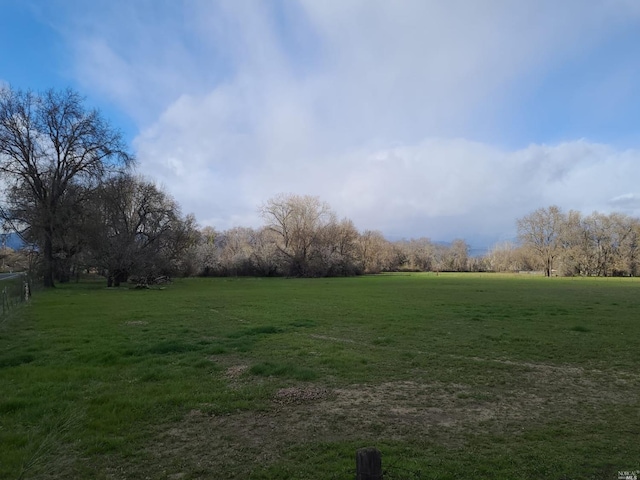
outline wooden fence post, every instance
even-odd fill
[[[356,456],[356,480],[383,480],[382,471],[381,452],[375,448],[362,448],[357,451]]]

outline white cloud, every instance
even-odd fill
[[[261,84],[263,95],[271,97],[273,88],[287,95],[299,93],[304,99],[303,107],[309,110],[334,142],[369,141],[373,136],[389,141],[415,141],[428,135],[460,135],[474,127],[472,119],[483,118],[506,99],[504,91],[514,88],[514,83],[531,84],[549,66],[598,39],[619,9],[606,8],[607,0],[593,1],[587,9],[580,0],[513,2],[502,0],[479,2],[463,0],[448,2],[418,0],[384,1],[309,1],[280,5],[242,1],[225,3],[193,2],[183,5],[134,2],[125,5],[102,2],[69,15],[76,20],[68,30],[76,58],[76,73],[86,87],[102,91],[145,124],[153,120],[148,113],[158,114],[182,94],[205,94],[217,85],[242,81],[248,77]],[[306,36],[311,47],[305,47],[304,33],[296,32],[293,39],[283,35],[299,23],[309,27]],[[288,25],[277,24],[277,9],[288,12]],[[303,46],[291,45],[292,40]]]
[[[87,13],[77,14],[73,38],[77,75],[85,85],[109,97],[138,120],[142,130],[135,143],[141,171],[162,181],[188,212],[193,211],[201,222],[221,228],[258,224],[257,205],[279,191],[318,195],[362,228],[374,228],[395,236],[424,235],[439,239],[473,235],[487,239],[512,235],[515,219],[533,209],[555,203],[567,209],[604,210],[616,205],[616,198],[636,190],[631,180],[640,172],[639,153],[572,138],[560,144],[507,148],[482,138],[503,138],[503,111],[512,100],[527,95],[549,70],[574,55],[583,55],[637,8],[626,0],[594,0],[587,5],[581,0],[482,1],[372,0],[302,0],[298,2],[189,2],[184,5],[129,2],[124,8],[100,1],[100,22]],[[599,98],[623,85],[620,75],[604,83]]]
[[[329,202],[340,215],[350,217],[360,228],[378,229],[393,237],[428,236],[437,239],[460,237],[486,239],[507,238],[513,235],[515,219],[539,207],[554,204],[588,213],[594,210],[606,211],[622,205],[623,195],[635,189],[635,180],[640,174],[640,151],[617,151],[609,147],[581,140],[555,145],[532,145],[521,150],[508,151],[485,144],[461,139],[431,138],[416,144],[374,149],[369,148],[355,149],[339,155],[305,153],[292,160],[294,151],[300,151],[299,145],[286,143],[286,136],[280,135],[281,156],[275,155],[269,138],[259,145],[240,134],[229,138],[201,131],[192,109],[185,109],[190,114],[183,119],[188,131],[184,133],[173,116],[170,125],[160,125],[144,134],[138,146],[144,170],[154,172],[182,202],[186,210],[195,212],[197,217],[220,228],[228,228],[237,224],[259,225],[257,209],[261,202],[282,191],[317,195]],[[210,115],[210,101],[201,101],[202,111]],[[206,117],[202,125],[217,125],[219,120]],[[178,138],[159,133],[172,131]],[[186,159],[177,169],[175,161]],[[627,203],[623,206],[628,210],[634,206]],[[170,109],[175,115],[181,109]],[[632,213],[640,214],[637,207]]]
[[[612,209],[633,215],[637,215],[640,210],[640,193],[624,193],[626,194],[619,195],[613,198],[608,202]]]

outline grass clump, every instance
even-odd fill
[[[270,376],[283,377],[303,381],[308,381],[316,379],[318,377],[317,373],[309,369],[303,368],[296,365],[288,364],[281,364],[269,362],[261,362],[261,363],[254,365],[250,368],[250,373],[261,376]]]
[[[571,330],[576,332],[585,333],[591,332],[591,329],[590,329],[582,325],[572,326]]]
[[[239,338],[245,336],[267,335],[280,333],[284,330],[275,326],[269,325],[267,326],[261,326],[248,328],[240,331],[234,332],[228,335],[229,338]]]
[[[169,340],[156,344],[152,346],[148,349],[149,353],[163,355],[168,354],[189,352],[200,349],[194,345],[186,344],[185,343],[173,340]]]
[[[20,354],[9,356],[4,357],[0,357],[0,368],[14,367],[33,362],[35,360],[35,356],[31,354],[25,353],[20,353]]]

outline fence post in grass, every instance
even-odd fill
[[[381,452],[375,448],[362,448],[357,451],[356,456],[356,480],[383,480],[382,471]]]

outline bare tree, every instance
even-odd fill
[[[32,230],[40,245],[44,259],[44,286],[54,286],[55,268],[54,242],[57,234],[64,225],[63,210],[66,202],[76,203],[69,198],[69,189],[74,185],[90,190],[96,186],[105,175],[127,166],[133,162],[133,157],[127,152],[120,133],[109,125],[96,110],[87,110],[80,95],[70,90],[58,91],[50,90],[41,95],[2,87],[0,91],[0,169],[9,192],[3,214],[16,224]],[[28,212],[22,207],[29,206]]]
[[[638,268],[640,229],[640,220],[619,213],[603,214],[596,211],[584,218],[579,212],[571,211],[565,215],[560,213],[556,206],[547,210],[541,209],[519,221],[519,230],[521,234],[526,233],[526,238],[521,235],[523,247],[529,251],[538,264],[547,265],[551,262],[562,275],[608,276],[615,275],[636,275]]]
[[[221,275],[248,275],[253,273],[253,263],[252,259],[253,251],[253,241],[255,234],[254,229],[243,227],[234,227],[220,234],[216,243],[219,250],[219,256],[218,261]]]
[[[362,270],[366,273],[378,273],[391,270],[397,267],[394,261],[398,258],[394,251],[394,247],[389,241],[385,239],[381,232],[368,230],[360,235],[357,241],[357,256]]]
[[[564,221],[564,217],[558,206],[552,206],[548,208],[541,208],[522,218],[517,221],[518,236],[523,246],[530,250],[534,257],[540,264],[543,268],[546,276],[550,276],[554,266],[554,262],[561,252],[561,235]]]
[[[397,247],[403,252],[404,264],[403,268],[410,270],[425,271],[432,271],[435,267],[435,252],[436,248],[429,238],[420,238],[396,242]]]
[[[364,271],[359,267],[357,260],[357,242],[359,234],[352,221],[348,219],[344,219],[339,222],[332,222],[326,225],[322,230],[322,234],[319,238],[320,242],[314,260],[316,265],[314,270],[320,274],[328,276],[346,276],[351,275],[360,274]]]
[[[495,244],[487,255],[488,266],[492,270],[498,272],[516,272],[522,269],[522,264],[521,264],[518,252],[518,247],[514,244],[508,241]]]
[[[193,256],[196,263],[195,270],[199,272],[199,274],[206,276],[213,275],[219,263],[220,252],[216,244],[216,240],[219,234],[213,227],[205,227],[200,231],[198,244],[194,246]]]
[[[279,195],[268,200],[262,207],[260,211],[267,224],[266,227],[275,234],[277,251],[284,257],[288,267],[288,274],[295,276],[311,276],[317,274],[311,270],[311,258],[316,254],[321,242],[323,231],[327,226],[335,222],[335,215],[327,203],[320,201],[319,197],[294,195]]]
[[[131,275],[146,277],[171,274],[179,270],[182,255],[188,248],[196,243],[195,219],[191,216],[182,218],[178,204],[167,194],[150,182],[142,178],[124,175],[110,179],[101,187],[99,200],[94,213],[96,230],[90,235],[94,257],[107,277],[109,286],[117,286]]]
[[[277,243],[278,239],[278,234],[267,228],[262,228],[254,232],[252,243],[253,247],[252,256],[252,261],[257,275],[266,276],[271,276],[278,275],[282,270],[282,265],[279,259]]]
[[[469,248],[468,244],[463,239],[457,239],[452,242],[452,244],[445,250],[443,262],[447,270],[460,272],[468,270]]]
[[[619,248],[619,257],[617,270],[631,276],[637,276],[640,259],[640,219],[623,216],[617,228],[619,232],[620,243]]]

